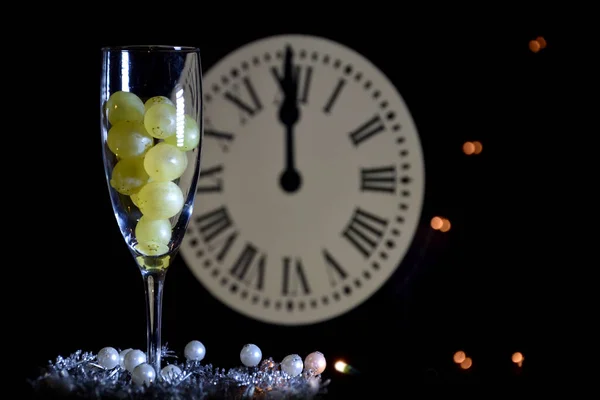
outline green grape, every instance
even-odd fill
[[[109,131],[107,137],[107,145],[112,152],[120,158],[138,157],[143,155],[154,145],[154,138],[148,134],[142,123],[138,122],[123,121],[114,125]]]
[[[153,105],[164,103],[172,105],[174,105],[174,103],[168,98],[164,96],[154,96],[146,101],[144,105],[146,113]]]
[[[173,105],[165,103],[159,103],[149,108],[144,117],[144,126],[149,134],[156,138],[164,139],[176,133],[176,122],[177,118],[176,109]]]
[[[131,200],[134,205],[139,208],[138,199],[138,194],[136,193],[132,194],[131,193],[130,198]]]
[[[143,215],[150,219],[167,219],[173,217],[182,209],[184,202],[183,194],[181,190],[175,183],[169,181],[167,182],[152,182],[145,184],[138,194],[138,200],[139,208]]]
[[[147,183],[149,177],[145,170],[142,157],[134,157],[132,158],[126,158],[117,162],[112,171],[110,182],[111,186],[118,192],[125,195],[131,195],[139,192],[143,186]]]
[[[194,119],[188,115],[185,115],[185,120],[183,132],[181,135],[177,129],[175,134],[168,137],[164,140],[165,142],[175,146],[183,151],[187,151],[191,150],[195,148],[199,145],[200,139],[200,131],[198,125]]]
[[[134,248],[139,252],[144,255],[151,256],[157,256],[165,254],[169,251],[169,247],[162,243],[154,242],[151,241],[147,242],[139,242]]]
[[[115,124],[122,121],[142,121],[145,110],[144,104],[138,96],[130,92],[118,91],[111,95],[106,104],[106,108],[108,112],[108,118],[110,123],[114,125]]]
[[[171,239],[172,231],[171,222],[167,219],[155,220],[149,219],[144,216],[142,216],[138,222],[135,229],[135,235],[138,242],[154,242],[167,245]]]
[[[146,153],[144,160],[144,166],[146,171],[153,181],[171,181],[180,177],[187,166],[187,155],[174,146],[164,142],[160,142]]]

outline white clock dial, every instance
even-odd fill
[[[352,309],[366,300],[381,287],[400,264],[412,241],[420,216],[424,194],[424,161],[418,133],[406,105],[395,87],[377,67],[358,53],[338,43],[318,37],[299,35],[281,35],[250,43],[227,55],[204,75],[205,125],[200,176],[195,207],[181,251],[184,261],[207,290],[228,306],[249,317],[269,323],[295,325],[328,320]],[[285,104],[299,109],[297,121],[289,134],[280,119],[280,110]],[[295,79],[298,101],[285,100],[282,88]],[[292,50],[293,74],[285,73],[286,48],[289,44]]]

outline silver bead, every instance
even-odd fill
[[[100,350],[97,355],[97,360],[98,364],[107,369],[112,369],[119,365],[120,360],[119,353],[115,348],[111,347],[105,347]]]
[[[134,384],[139,385],[144,385],[148,386],[153,383],[156,378],[156,374],[154,369],[151,365],[144,362],[140,364],[133,369],[132,376],[132,380]]]
[[[318,351],[314,351],[316,352],[311,353],[305,358],[304,365],[306,370],[312,370],[315,375],[321,374],[325,370],[326,366],[326,360],[323,354]]]
[[[161,372],[161,376],[165,381],[170,382],[174,380],[179,376],[182,374],[182,370],[177,366],[172,364],[169,364],[162,368]]]
[[[129,372],[133,372],[134,369],[139,365],[147,361],[146,354],[140,350],[132,350],[127,353],[124,358],[124,366]]]
[[[123,350],[119,353],[120,365],[121,367],[125,368],[124,361],[125,355],[132,350],[132,348],[128,348],[128,349]]]
[[[205,356],[205,346],[200,342],[196,340],[191,340],[185,347],[184,352],[185,358],[191,361],[201,361]]]
[[[253,367],[257,366],[260,362],[262,358],[262,353],[259,347],[253,344],[247,344],[243,346],[243,347],[240,353],[240,357],[241,361],[245,366],[249,367]]]
[[[292,354],[287,356],[283,359],[281,363],[281,370],[291,377],[297,376],[302,373],[303,367],[303,362],[300,356],[296,354]]]

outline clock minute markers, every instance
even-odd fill
[[[293,52],[291,46],[286,46],[283,70],[283,76],[280,83],[283,94],[283,99],[279,111],[279,120],[285,128],[285,168],[280,177],[280,184],[282,189],[288,193],[295,193],[300,187],[302,183],[302,179],[300,174],[296,167],[295,162],[294,129],[300,117],[300,111],[297,103],[298,81],[293,65]]]

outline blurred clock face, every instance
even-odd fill
[[[299,35],[281,35],[250,43],[226,56],[204,75],[205,126],[201,166],[195,207],[181,251],[184,261],[204,287],[226,305],[248,317],[270,323],[289,325],[314,323],[330,319],[348,311],[365,301],[382,286],[402,261],[413,239],[420,217],[424,194],[424,161],[418,133],[406,105],[395,87],[370,61],[343,45],[322,38]]]

